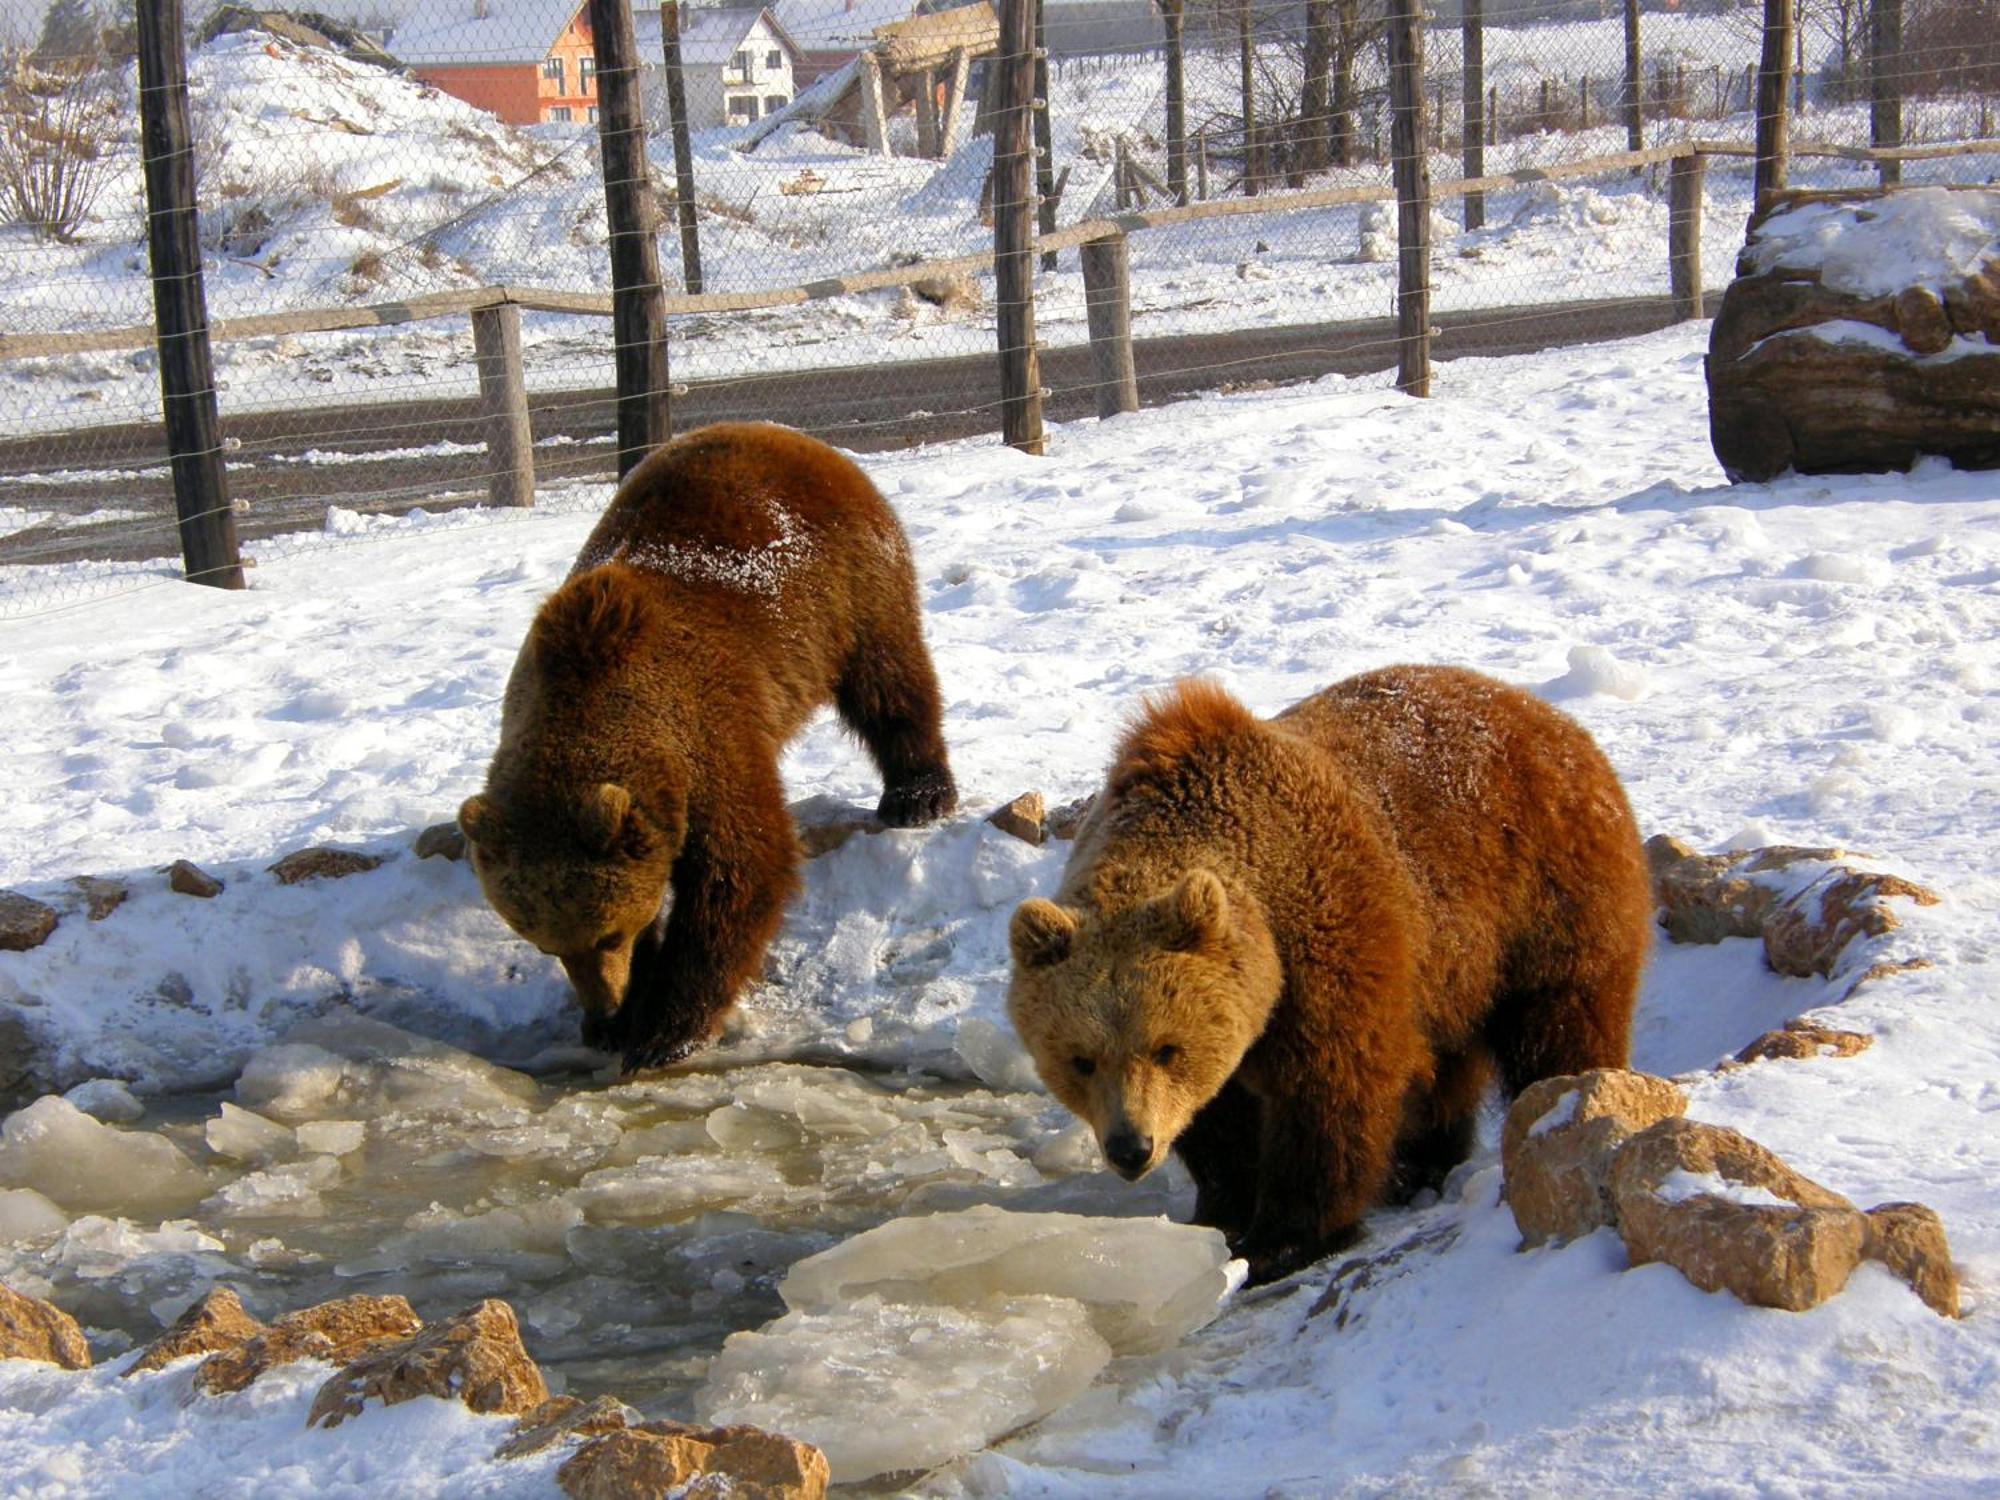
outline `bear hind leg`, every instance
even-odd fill
[[[1478,1047],[1438,1060],[1433,1083],[1427,1089],[1415,1090],[1406,1098],[1404,1123],[1387,1194],[1390,1202],[1406,1202],[1424,1189],[1439,1190],[1450,1171],[1469,1156],[1475,1141],[1477,1112],[1492,1074],[1491,1058]]]
[[[1644,955],[1643,942],[1594,964],[1580,964],[1566,976],[1549,975],[1542,983],[1514,987],[1499,996],[1486,1028],[1486,1039],[1499,1063],[1503,1089],[1509,1100],[1540,1079],[1604,1068],[1625,1068],[1628,1062],[1630,1026]]]
[[[941,696],[928,652],[913,619],[906,630],[881,631],[860,644],[835,690],[836,707],[843,721],[861,738],[881,772],[884,787],[877,811],[879,820],[895,828],[929,823],[949,814],[957,806],[957,792],[943,736]]]
[[[1187,1167],[1198,1192],[1192,1223],[1217,1228],[1232,1239],[1246,1229],[1254,1218],[1258,1177],[1257,1160],[1261,1130],[1261,1112],[1258,1100],[1244,1085],[1232,1080],[1200,1110],[1176,1141],[1173,1149]]]

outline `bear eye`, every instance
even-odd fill
[[[1091,1076],[1096,1071],[1096,1063],[1093,1058],[1081,1056],[1072,1058],[1072,1066],[1077,1074],[1086,1077]]]
[[[603,953],[610,953],[619,947],[621,940],[618,933],[614,932],[601,937],[595,944],[596,951]]]
[[[1155,1049],[1153,1056],[1154,1063],[1162,1068],[1169,1067],[1175,1062],[1180,1054],[1180,1049],[1174,1044],[1164,1044]]]

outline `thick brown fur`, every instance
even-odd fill
[[[1263,722],[1216,686],[1188,681],[1146,707],[1121,743],[1098,803],[1080,833],[1055,901],[1027,901],[1013,917],[1011,1015],[1050,1090],[1095,1129],[1112,1165],[1137,1178],[1176,1149],[1198,1185],[1197,1220],[1226,1231],[1258,1281],[1281,1276],[1349,1242],[1372,1205],[1438,1181],[1470,1148],[1475,1113],[1494,1074],[1507,1096],[1543,1077],[1626,1063],[1631,1012],[1652,926],[1652,897],[1636,827],[1614,772],[1584,729],[1526,693],[1465,670],[1409,665],[1352,677]]]
[[[878,816],[898,827],[939,818],[957,803],[907,541],[891,510],[856,465],[822,443],[781,426],[748,422],[700,428],[658,449],[630,473],[584,546],[568,580],[540,608],[506,689],[499,747],[483,793],[466,802],[460,817],[487,898],[519,934],[561,958],[585,1007],[587,1036],[625,1046],[628,1068],[672,1061],[711,1037],[742,987],[755,977],[795,882],[799,853],[777,766],[782,747],[829,701],[871,752],[885,781]]]

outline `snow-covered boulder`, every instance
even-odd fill
[[[1717,457],[1732,480],[1762,481],[1782,473],[1904,469],[1922,454],[1942,454],[1963,468],[2000,466],[2000,191],[1930,187],[1890,192],[1792,193],[1779,196],[1753,216],[1731,285],[1713,327],[1707,359],[1711,438]]]

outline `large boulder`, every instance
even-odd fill
[[[534,1410],[551,1396],[540,1369],[524,1350],[513,1310],[503,1301],[488,1298],[461,1314],[422,1330],[409,1338],[369,1348],[321,1386],[309,1415],[308,1425],[332,1427],[362,1414],[370,1401],[389,1407],[424,1395],[456,1400],[478,1413],[516,1415]]]
[[[21,1359],[53,1364],[68,1370],[88,1369],[92,1363],[88,1347],[76,1320],[53,1305],[0,1285],[0,1360]]]
[[[268,1330],[265,1324],[248,1314],[234,1290],[217,1286],[188,1308],[166,1332],[148,1346],[122,1373],[127,1377],[156,1370],[180,1359],[196,1355],[211,1355],[235,1349]]]
[[[1685,1097],[1665,1079],[1626,1070],[1601,1069],[1542,1080],[1522,1091],[1510,1109],[1503,1129],[1502,1154],[1506,1197],[1527,1248],[1546,1242],[1566,1242],[1615,1221],[1605,1177],[1617,1152],[1631,1137],[1664,1119],[1677,1118],[1685,1112]]]
[[[206,1395],[221,1395],[245,1389],[270,1369],[309,1358],[339,1364],[381,1345],[400,1341],[419,1331],[423,1324],[402,1296],[357,1294],[291,1313],[242,1342],[210,1355],[195,1371],[193,1389]]]
[[[1776,195],[1753,215],[1733,281],[1713,326],[1706,365],[1713,449],[1731,480],[1764,481],[1785,472],[1901,471],[1923,454],[1941,454],[1962,467],[2000,466],[2000,221],[2000,191],[1930,187],[1892,191],[1796,192]]]

